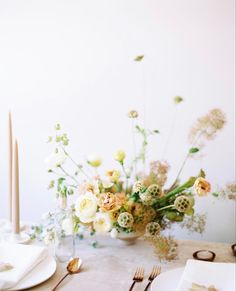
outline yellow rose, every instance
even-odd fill
[[[115,160],[121,163],[123,163],[124,160],[126,156],[126,153],[122,150],[118,150],[115,154]]]
[[[211,190],[211,186],[210,183],[203,178],[204,177],[200,177],[198,178],[197,178],[194,184],[194,187],[195,191],[198,195],[199,196],[206,196],[208,192],[212,191]]]

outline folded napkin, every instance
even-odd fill
[[[178,286],[177,291],[189,291],[193,283],[207,287],[214,285],[215,288],[220,291],[231,291],[236,290],[235,285],[236,268],[236,264],[232,263],[219,263],[209,262],[194,260],[188,260],[185,267],[184,271]]]
[[[0,243],[0,262],[3,264],[8,264],[13,267],[5,271],[0,271],[0,290],[3,290],[11,288],[15,285],[39,263],[47,257],[47,252],[46,248],[37,246],[26,245],[14,244],[4,243]]]

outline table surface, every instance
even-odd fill
[[[154,252],[154,247],[148,242],[138,238],[133,245],[127,245],[122,241],[106,237],[100,237],[97,239],[99,243],[97,248],[93,248],[86,240],[77,242],[76,255],[82,258],[83,262],[82,268],[79,274],[68,276],[61,284],[58,290],[69,291],[79,290],[84,291],[121,291],[128,290],[132,282],[133,274],[138,266],[144,267],[145,271],[145,277],[143,282],[136,284],[134,290],[138,291],[143,290],[147,283],[148,277],[154,265],[161,266],[162,272],[184,266],[187,260],[192,258],[192,254],[198,250],[210,250],[216,253],[215,262],[235,262],[235,257],[233,256],[231,248],[229,244],[209,242],[200,241],[178,240],[178,258],[169,262],[160,262]],[[41,290],[51,290],[66,272],[66,264],[58,263],[56,273],[47,281],[33,288],[27,289],[36,291]]]

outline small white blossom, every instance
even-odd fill
[[[49,157],[45,159],[45,163],[47,164],[47,168],[49,169],[53,169],[57,167],[62,165],[65,161],[67,156],[66,155],[62,149],[58,149],[57,151],[52,153]]]
[[[109,214],[105,213],[96,213],[96,215],[93,223],[94,229],[97,231],[95,232],[100,232],[104,233],[105,232],[109,232],[111,228],[112,225],[111,220]]]
[[[116,228],[113,228],[110,233],[111,238],[117,238],[118,234],[118,232]]]

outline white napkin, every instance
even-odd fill
[[[235,272],[236,268],[236,264],[232,263],[219,263],[209,262],[194,260],[188,260],[185,267],[184,271],[178,286],[177,291],[188,291],[192,284],[194,283],[208,287],[213,284],[215,288],[220,291],[231,291],[236,290],[235,285],[235,278],[236,274]]]
[[[0,243],[0,262],[4,263],[8,263],[13,266],[13,269],[6,271],[0,272],[0,290],[11,288],[15,285],[30,271],[40,262],[47,257],[47,252],[46,248],[37,246],[26,245],[14,244],[4,243]]]

